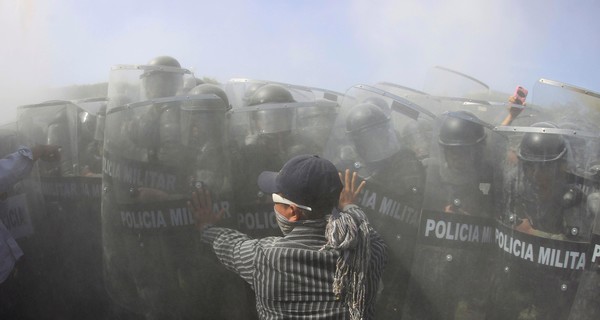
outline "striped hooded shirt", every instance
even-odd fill
[[[331,249],[321,250],[327,242],[325,236],[325,223],[298,225],[285,237],[270,237],[259,239],[252,239],[243,233],[230,229],[213,227],[205,230],[202,236],[203,240],[212,245],[219,260],[229,269],[237,273],[250,284],[256,295],[256,305],[259,317],[263,319],[350,319],[348,307],[343,299],[336,299],[333,289],[336,262],[339,256],[338,251]],[[374,306],[378,287],[387,257],[385,244],[377,233],[373,232],[371,236],[371,256],[366,284],[367,293],[364,319],[374,319]],[[344,211],[358,210],[362,214],[361,209],[354,205],[347,205]]]

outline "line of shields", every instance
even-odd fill
[[[3,154],[14,152],[21,145],[32,146],[50,144],[60,146],[61,160],[56,162],[37,162],[28,177],[14,185],[2,200],[3,214],[1,218],[25,253],[18,266],[16,286],[11,289],[12,302],[3,302],[3,307],[7,307],[20,317],[41,319],[58,317],[99,319],[103,317],[108,302],[102,283],[100,228],[100,206],[102,143],[101,130],[96,133],[96,124],[106,106],[106,98],[92,98],[76,101],[50,101],[40,104],[20,106],[11,139],[2,139],[3,144],[7,143],[7,149]]]
[[[510,127],[498,127],[509,107],[524,108],[497,101],[497,95],[479,80],[439,67],[433,71],[451,79],[452,89],[431,81],[424,92],[390,83],[354,86],[344,94],[321,89],[252,79],[233,79],[222,86],[204,84],[190,89],[184,86],[194,75],[187,69],[156,65],[118,65],[111,70],[107,99],[89,99],[82,101],[54,101],[19,108],[17,132],[23,144],[60,144],[61,162],[38,164],[31,178],[16,186],[2,203],[20,215],[1,217],[34,260],[30,285],[48,282],[33,298],[43,305],[32,318],[44,318],[43,313],[71,318],[257,319],[251,286],[223,268],[208,246],[202,243],[186,204],[192,191],[199,187],[212,192],[214,211],[224,210],[224,224],[255,237],[280,235],[269,196],[260,193],[255,181],[262,170],[278,171],[288,158],[298,154],[316,153],[332,161],[340,170],[352,169],[368,182],[358,202],[389,247],[389,258],[377,304],[379,319],[592,319],[600,312],[597,267],[600,251],[598,174],[600,146],[596,124],[599,96],[586,90],[542,79],[532,91],[533,98]]]
[[[598,180],[600,149],[600,131],[596,125],[600,103],[599,94],[542,78],[534,87],[532,102],[525,107],[498,101],[481,100],[493,97],[489,90],[471,90],[469,95],[448,97],[428,94],[390,83],[355,86],[346,92],[324,153],[340,170],[355,170],[367,184],[359,199],[359,204],[388,245],[389,257],[377,303],[378,319],[596,319],[599,314],[598,266],[600,255],[597,226],[599,205]],[[510,108],[522,108],[521,116],[509,126],[499,126]]]
[[[181,319],[196,318],[219,319],[257,319],[251,284],[244,283],[237,275],[223,268],[208,246],[200,241],[200,235],[194,227],[194,219],[187,207],[190,193],[200,187],[211,192],[215,211],[224,210],[224,225],[244,232],[254,237],[281,234],[274,218],[272,203],[257,191],[256,180],[262,170],[279,170],[287,157],[302,153],[318,153],[322,150],[337,112],[339,94],[325,90],[249,79],[233,79],[223,86],[204,84],[190,89],[183,86],[193,75],[186,69],[152,65],[118,65],[111,72],[109,86],[109,100],[105,123],[102,175],[102,233],[104,282],[111,301],[110,315],[158,319]]]

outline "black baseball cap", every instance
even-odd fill
[[[286,198],[298,204],[313,208],[326,199],[338,198],[343,186],[335,166],[330,161],[315,155],[300,155],[294,157],[284,164],[283,168],[278,172],[264,171],[258,176],[258,185],[261,190],[266,193],[281,193]]]

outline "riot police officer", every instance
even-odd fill
[[[566,130],[551,122],[539,122],[527,127],[505,128],[506,132],[519,139],[514,147],[515,159],[504,160],[504,168],[497,168],[506,172],[502,202],[505,206],[497,226],[498,239],[510,239],[510,243],[534,243],[528,248],[531,256],[534,247],[539,245],[538,259],[515,258],[514,251],[500,248],[492,286],[492,319],[522,318],[533,319],[567,319],[575,298],[577,287],[582,285],[580,275],[588,268],[582,259],[573,259],[561,266],[543,259],[545,252],[586,251],[580,247],[590,240],[591,229],[597,210],[589,207],[586,202],[595,197],[593,177],[587,174],[593,166],[584,162],[596,151],[580,149],[581,155],[573,157],[573,146],[568,142],[574,138],[581,139],[584,144],[596,140],[597,134],[583,131]],[[526,252],[527,247],[522,245],[520,252]],[[568,137],[572,134],[578,137]]]
[[[362,177],[369,181],[376,182],[388,188],[401,197],[404,203],[416,207],[420,206],[422,200],[424,180],[424,169],[412,150],[400,146],[396,132],[392,125],[390,116],[380,106],[367,102],[354,106],[347,115],[346,122],[346,131],[354,145],[357,155],[365,162],[365,166],[368,173]]]
[[[484,151],[486,143],[486,133],[484,128],[477,117],[468,111],[458,111],[443,116],[437,137],[437,143],[439,147],[439,159],[432,161],[427,173],[427,185],[439,187],[432,189],[429,197],[431,209],[447,212],[477,215],[490,216],[491,202],[490,196],[491,178],[489,174],[492,170],[487,170],[486,155]]]
[[[425,176],[424,168],[413,151],[400,145],[391,120],[391,111],[386,101],[377,97],[372,97],[352,107],[346,115],[345,124],[346,133],[357,156],[354,165],[360,167],[359,175],[367,181],[371,190],[382,190],[401,207],[407,208],[400,211],[410,211],[420,209],[422,201]],[[382,235],[389,248],[388,265],[383,275],[384,282],[382,294],[377,303],[377,314],[384,319],[398,318],[401,316],[409,278],[415,239],[416,221],[383,215],[375,215],[370,217],[373,224]]]
[[[574,209],[582,203],[584,197],[581,185],[576,183],[577,177],[568,173],[568,159],[570,155],[567,142],[561,134],[526,133],[522,139],[517,153],[523,176],[522,181],[518,187],[522,195],[516,201],[514,210],[519,217],[523,219],[522,223],[517,226],[518,230],[542,236],[562,238],[564,236],[576,239],[580,236],[589,235],[589,226],[593,217],[581,217],[582,212]],[[532,127],[557,128],[556,124],[545,122],[533,124]]]
[[[189,159],[194,163],[193,167],[198,169],[193,172],[191,178],[192,186],[201,187],[198,182],[210,190],[219,194],[230,191],[231,183],[228,179],[228,174],[224,174],[229,170],[228,159],[223,159],[222,155],[226,152],[223,134],[225,130],[225,113],[229,108],[229,101],[224,91],[216,85],[210,84],[201,84],[190,90],[189,95],[212,94],[218,96],[221,100],[213,100],[209,103],[199,106],[192,103],[187,103],[182,106],[182,119],[183,145],[187,147],[187,151],[190,155]]]
[[[236,183],[239,187],[236,193],[236,199],[247,199],[241,202],[254,202],[259,191],[254,182],[261,172],[267,170],[276,170],[283,165],[290,155],[290,151],[294,146],[291,135],[293,123],[293,109],[285,108],[283,104],[295,102],[291,92],[282,86],[274,84],[266,84],[257,89],[248,101],[248,107],[256,107],[248,113],[250,125],[249,132],[238,147],[237,163],[233,168],[236,176],[246,182]]]
[[[472,113],[464,111],[442,113],[434,124],[431,146],[431,157],[428,161],[424,200],[420,226],[404,318],[409,319],[480,319],[485,317],[489,279],[489,269],[491,265],[490,240],[478,239],[475,243],[431,232],[433,226],[443,226],[449,228],[453,225],[471,226],[480,230],[492,230],[492,177],[486,176],[490,171],[486,149],[486,144],[490,138],[485,125]]]
[[[295,135],[297,136],[297,140],[301,142],[305,153],[316,154],[322,154],[326,143],[332,130],[333,124],[337,115],[337,108],[339,107],[336,102],[324,99],[316,99],[313,106],[308,106],[297,108],[296,115]],[[295,151],[294,155],[299,154],[300,151]]]
[[[181,165],[183,160],[180,150],[182,150],[179,124],[180,112],[179,103],[157,103],[145,113],[132,119],[127,129],[131,141],[139,148],[146,149],[148,159],[152,161],[159,161],[175,165]],[[184,81],[181,72],[173,71],[182,67],[175,58],[168,56],[161,56],[151,60],[148,64],[150,68],[141,75],[142,90],[147,99],[156,99],[174,96],[182,90]],[[171,68],[164,70],[160,68]]]

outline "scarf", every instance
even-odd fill
[[[320,250],[331,249],[338,250],[340,254],[337,260],[333,286],[334,293],[339,300],[343,296],[349,307],[350,319],[355,320],[362,319],[364,315],[366,302],[366,280],[370,259],[370,237],[371,229],[364,214],[343,212],[335,210],[329,218],[325,234],[328,243]]]

